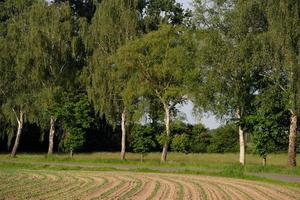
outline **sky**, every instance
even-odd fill
[[[221,124],[215,117],[215,116],[210,113],[203,113],[200,115],[195,114],[193,110],[193,103],[189,101],[186,104],[179,106],[176,107],[182,114],[185,119],[186,122],[192,124],[196,124],[200,122],[204,124],[207,128],[212,129],[218,128]]]
[[[184,8],[190,8],[191,10],[192,6],[191,3],[192,5],[192,0],[178,0],[176,1],[182,4]]]

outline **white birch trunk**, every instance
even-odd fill
[[[121,116],[121,129],[122,133],[121,144],[121,160],[125,160],[126,146],[126,108],[124,108],[124,109]]]
[[[293,113],[290,119],[289,139],[288,154],[288,166],[292,167],[296,167],[296,149],[297,131],[297,121],[298,123],[297,115]]]
[[[55,130],[55,123],[56,119],[55,118],[51,116],[50,123],[49,139],[48,154],[48,155],[52,155],[53,153],[54,140]]]
[[[22,110],[21,110],[19,114],[20,116],[18,117],[16,116],[18,123],[18,127],[16,136],[14,145],[11,153],[11,157],[15,157],[16,155],[20,140],[23,127],[24,123],[24,114]]]
[[[245,133],[241,125],[240,124],[238,128],[239,130],[239,144],[240,150],[239,161],[241,165],[245,165],[246,161],[245,151],[246,147],[246,142]],[[238,107],[236,114],[237,119],[240,121],[241,119],[241,112],[239,108]]]
[[[166,162],[167,158],[168,144],[170,136],[170,109],[167,104],[164,103],[165,115],[165,120],[166,136],[166,140],[163,146],[163,148],[161,158],[161,163]]]

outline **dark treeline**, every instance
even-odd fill
[[[246,162],[246,151],[258,153],[265,161],[269,153],[280,151],[288,151],[288,166],[296,166],[297,137],[299,121],[300,83],[300,2],[296,0],[275,1],[237,0],[194,0],[193,11],[184,9],[174,0],[1,0],[0,8],[0,151],[10,151],[13,158],[19,151],[48,152],[48,156],[56,152],[69,152],[72,157],[74,151],[112,151],[121,150],[121,159],[126,159],[126,151],[145,153],[151,151],[162,151],[161,161],[166,162],[168,150],[183,152],[240,152],[239,160],[243,166]],[[225,126],[213,131],[208,130],[200,124],[190,125],[182,123],[177,106],[188,101],[194,102],[195,112],[202,113],[208,111],[229,122]]]

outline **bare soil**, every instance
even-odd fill
[[[149,173],[127,172],[94,172],[72,171],[21,170],[14,172],[0,172],[0,180],[4,180],[0,187],[0,199],[74,199],[132,199],[136,200],[141,199],[161,199],[165,200],[170,199],[184,199],[191,200],[204,199],[221,200],[225,199],[240,200],[248,199],[263,200],[300,200],[300,189],[287,187],[259,182],[237,179],[205,176],[193,175],[171,174]],[[23,179],[24,185],[19,182],[19,178]],[[158,182],[160,187],[156,187]],[[34,191],[31,194],[30,190]]]

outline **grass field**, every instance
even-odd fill
[[[220,173],[224,175],[228,172],[228,176],[239,176],[245,172],[266,172],[296,175],[300,175],[300,167],[292,168],[287,167],[287,154],[273,154],[268,156],[267,167],[263,167],[261,158],[256,155],[248,154],[246,158],[247,163],[246,167],[240,167],[238,160],[239,155],[231,153],[223,154],[196,154],[170,153],[168,155],[168,162],[164,164],[160,164],[160,153],[150,153],[145,156],[143,162],[141,163],[139,154],[127,153],[125,161],[121,161],[119,153],[102,152],[100,153],[95,153],[77,154],[71,159],[68,154],[56,154],[48,158],[45,154],[19,154],[16,158],[12,159],[6,154],[0,154],[0,161],[17,161],[29,163],[32,162],[68,163],[79,163],[88,165],[91,164],[106,164],[108,167],[112,165],[128,165],[137,166],[141,168],[148,168],[152,166],[168,167],[181,169],[187,171],[201,171],[211,173]],[[300,158],[297,156],[297,163],[300,163]]]
[[[63,154],[48,157],[42,154],[20,154],[15,158],[11,158],[6,154],[0,154],[0,199],[221,199],[300,199],[300,184],[256,177],[248,174],[253,173],[270,173],[296,175],[300,175],[300,168],[290,168],[286,167],[287,154],[275,154],[269,156],[267,167],[262,167],[260,158],[255,155],[247,155],[247,167],[238,166],[238,154],[192,154],[170,153],[166,164],[159,164],[160,153],[151,153],[146,156],[143,163],[140,162],[140,155],[128,153],[126,161],[119,161],[119,153],[92,153],[90,154],[76,154],[72,159]]]

